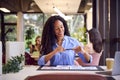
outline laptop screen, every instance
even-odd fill
[[[112,75],[120,75],[120,51],[116,51],[115,54],[114,63],[112,71]]]

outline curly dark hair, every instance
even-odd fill
[[[96,28],[92,28],[92,29],[88,31],[89,35],[90,42],[93,44],[93,49],[98,53],[100,53],[102,50],[102,46],[103,48],[102,43],[102,39],[100,33]]]
[[[45,24],[43,30],[42,34],[41,47],[40,53],[43,55],[47,54],[53,50],[53,45],[55,44],[56,36],[55,38],[54,25],[55,21],[59,20],[63,23],[64,27],[65,30],[64,35],[70,36],[70,34],[68,28],[67,23],[62,17],[58,16],[52,16],[49,18],[48,19]]]

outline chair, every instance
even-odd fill
[[[91,63],[87,63],[81,62],[83,61],[79,58],[76,59],[76,60],[79,64],[83,66],[89,65],[93,66],[91,65],[96,66],[100,65],[99,64],[100,58],[102,54],[102,52],[100,53],[95,53],[91,54],[93,58],[93,61]]]
[[[37,60],[36,60],[30,56],[30,53],[25,52],[25,65],[37,65]]]
[[[107,80],[105,77],[97,74],[88,74],[74,73],[66,73],[60,72],[62,73],[55,73],[41,74],[27,77],[25,80]]]

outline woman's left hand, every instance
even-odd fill
[[[83,52],[83,48],[79,46],[76,47],[72,49],[77,53],[80,52]]]

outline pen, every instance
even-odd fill
[[[74,50],[71,48],[67,48],[69,49],[64,49],[67,50]]]

